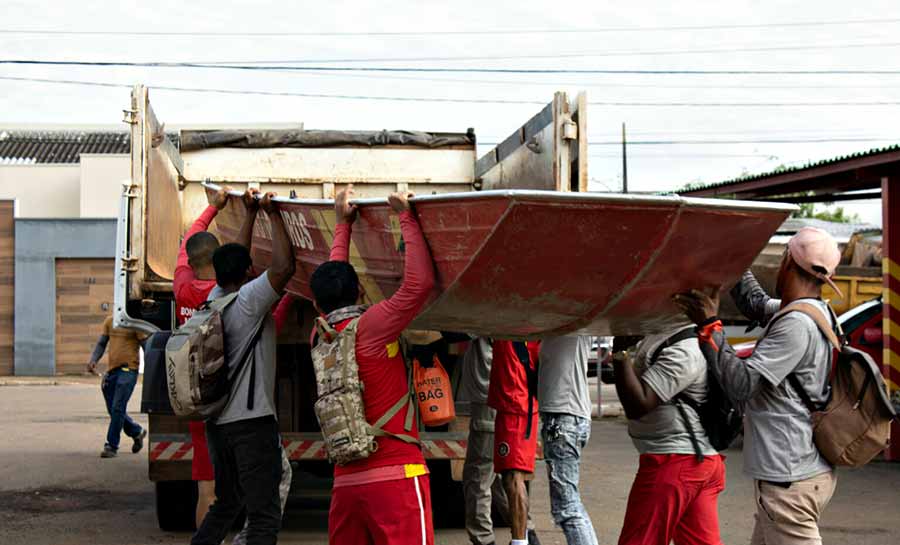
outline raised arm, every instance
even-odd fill
[[[195,278],[193,270],[190,266],[186,248],[187,241],[196,233],[208,230],[210,224],[217,214],[227,203],[229,189],[226,187],[221,189],[213,196],[210,204],[191,226],[185,234],[181,243],[177,259],[173,282],[173,291],[176,297],[179,298],[179,292],[186,286],[190,285]]]
[[[731,400],[738,402],[745,401],[756,395],[762,384],[761,380],[762,376],[757,365],[749,365],[737,355],[727,341],[722,323],[717,317],[719,302],[718,290],[714,290],[711,296],[699,290],[692,290],[691,292],[677,295],[674,300],[682,308],[689,319],[696,324],[700,349],[710,369]],[[769,342],[770,334],[756,348],[753,358],[759,359],[761,344]]]
[[[329,261],[349,261],[349,248],[352,225],[355,220],[357,215],[357,206],[349,202],[354,193],[352,184],[348,184],[346,188],[338,193],[335,199],[335,211],[337,223],[329,257]]]
[[[295,297],[289,293],[285,293],[280,300],[273,313],[273,317],[275,324],[276,334],[278,334],[282,331],[285,324],[286,324],[295,301]]]
[[[246,214],[237,238],[236,242],[250,249],[252,245],[252,240],[253,230],[259,209],[259,190],[254,188],[248,188],[242,197],[242,201],[246,210]]]
[[[780,306],[780,300],[771,298],[760,285],[751,270],[746,270],[739,281],[729,292],[739,310],[749,319],[764,324],[777,312]]]
[[[295,262],[293,246],[287,232],[283,219],[276,203],[272,200],[275,194],[270,192],[264,195],[259,204],[266,213],[272,226],[272,257],[270,267],[266,272],[271,286],[277,293],[281,293],[295,272]]]
[[[386,344],[394,341],[416,316],[426,301],[434,285],[434,269],[431,255],[418,222],[410,207],[408,200],[411,194],[394,193],[389,198],[393,210],[399,214],[401,232],[405,243],[406,255],[403,280],[399,289],[392,297],[375,305],[363,314],[360,322],[359,333],[361,344],[364,341],[371,346],[382,347]]]

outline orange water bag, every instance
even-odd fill
[[[414,389],[422,422],[426,426],[432,427],[443,425],[455,419],[455,408],[452,396],[452,390],[449,376],[440,362],[436,354],[433,359],[433,365],[429,367],[422,366],[417,359],[413,361],[414,369]]]

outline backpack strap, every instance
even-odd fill
[[[841,338],[843,335],[839,325],[837,327],[840,334],[836,333],[833,327],[822,314],[822,312],[813,304],[801,302],[797,302],[789,305],[774,315],[769,322],[766,329],[765,334],[768,334],[774,323],[782,317],[792,312],[799,312],[806,315],[812,319],[818,328],[832,346],[837,350],[841,350],[843,342]],[[830,314],[834,317],[829,305]],[[835,325],[839,322],[834,318]]]
[[[687,412],[685,408],[685,404],[689,405],[699,415],[699,405],[691,399],[679,392],[673,400],[686,429],[697,459],[700,463],[705,459],[696,433],[691,425]],[[648,361],[648,368],[656,363],[663,350],[685,340],[698,337],[694,328],[686,328],[665,339],[652,353]]]
[[[397,434],[388,431],[383,428],[404,406],[408,406],[407,413],[404,424],[405,431],[411,431],[416,413],[416,404],[412,402],[411,394],[412,388],[412,371],[408,368],[407,392],[373,424],[367,424],[372,435],[392,437],[411,444],[420,444],[419,440],[409,434]],[[341,347],[343,361],[349,361],[350,354],[348,353],[351,348],[355,350],[355,340],[360,317],[356,317],[340,332],[347,334],[346,339],[353,339],[353,342],[341,341]],[[332,339],[337,336],[337,332],[322,318],[317,318],[317,327],[322,335],[330,335]],[[345,384],[348,380],[349,366],[343,365]]]
[[[245,348],[237,361],[239,362],[230,375],[229,380],[234,380],[242,371],[252,351],[255,347],[261,336],[265,315],[256,324],[251,340]],[[208,308],[216,312],[223,313],[228,306],[238,298],[239,290],[230,293],[211,301],[207,301],[204,305]],[[254,410],[256,373],[255,372],[255,360],[251,367],[248,387],[247,404],[247,410]],[[230,400],[234,393],[233,389],[229,396],[228,404]]]
[[[842,331],[832,309],[828,306],[829,312],[833,319],[838,331],[837,334],[817,307],[809,303],[800,302],[790,304],[773,316],[768,325],[764,334],[768,334],[773,324],[782,317],[792,312],[799,312],[806,315],[812,319],[819,330],[826,338],[833,348],[840,351],[845,341]],[[812,413],[822,410],[812,400],[808,393],[803,387],[793,370],[786,378],[788,382],[798,395],[806,408]],[[832,353],[829,351],[829,376],[832,367],[831,362]],[[829,380],[826,376],[826,384],[822,391],[827,391]]]
[[[525,370],[528,392],[528,409],[525,439],[529,439],[532,433],[532,429],[534,410],[534,403],[537,391],[537,383],[538,379],[537,364],[532,369],[530,354],[528,350],[527,343],[523,341],[513,341],[512,345],[518,360],[521,362]]]
[[[239,296],[239,290],[238,290],[212,300],[206,300],[200,308],[208,308],[217,312],[222,312]]]

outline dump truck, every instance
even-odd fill
[[[407,190],[424,195],[519,187],[567,192],[587,191],[586,99],[583,93],[570,100],[565,93],[556,93],[550,103],[479,161],[475,132],[357,131],[306,130],[301,124],[291,128],[187,129],[167,132],[151,107],[148,88],[139,84],[132,89],[130,106],[123,113],[131,132],[131,177],[124,185],[118,220],[114,318],[117,325],[150,333],[175,328],[172,282],[181,236],[207,205],[205,183],[227,184],[236,190],[252,187],[286,196],[331,200],[340,188],[352,182],[359,198],[384,198],[392,191]],[[309,301],[299,301],[297,314],[278,338],[277,415],[286,451],[294,467],[291,496],[308,500],[328,497],[332,472],[313,411],[315,384],[310,358],[309,333],[315,314]],[[149,417],[148,476],[155,483],[157,522],[166,531],[192,528],[197,489],[191,479],[192,446],[187,422],[177,418],[168,403],[164,369],[150,366],[145,369],[141,408]],[[461,526],[464,518],[461,479],[468,425],[466,405],[457,403],[458,419],[445,427],[422,430],[423,449],[430,469],[436,525]],[[432,331],[409,331],[408,339],[412,345],[427,345],[437,338]],[[455,388],[460,379],[451,350],[443,355]],[[291,225],[302,237],[304,225]],[[223,238],[214,221],[211,231]]]
[[[335,229],[334,196],[344,185],[355,183],[358,209],[348,256],[357,271],[365,303],[375,303],[396,292],[403,275],[404,245],[396,215],[391,213],[384,197],[395,190],[416,192],[411,202],[433,257],[435,284],[424,306],[404,335],[409,356],[437,350],[456,387],[461,381],[453,352],[441,344],[439,331],[453,331],[495,338],[533,339],[570,334],[589,335],[643,334],[663,331],[684,319],[670,295],[701,285],[724,285],[740,276],[795,207],[781,204],[641,195],[587,193],[586,97],[560,94],[493,149],[478,158],[475,132],[341,131],[295,128],[185,129],[168,134],[151,108],[146,87],[136,86],[125,119],[131,126],[132,175],[123,191],[118,225],[114,316],[117,325],[149,332],[174,329],[172,285],[180,239],[217,189],[229,184],[236,198],[247,186],[278,193],[276,200],[294,249],[297,270],[285,289],[300,298],[295,315],[278,339],[276,390],[277,415],[286,451],[295,468],[292,498],[327,499],[332,471],[313,411],[316,396],[309,341],[315,313],[310,302],[309,276],[328,256]],[[192,450],[187,423],[174,416],[168,403],[164,365],[148,356],[140,408],[149,415],[149,476],[156,486],[158,519],[163,528],[191,527],[195,486],[189,479]],[[457,403],[458,418],[443,427],[422,429],[422,448],[430,469],[436,525],[459,526],[464,521],[461,474],[467,446],[468,406]],[[234,240],[247,210],[232,198],[210,226],[222,242]],[[264,213],[255,219],[251,252],[255,266],[264,270],[271,259],[271,227]],[[148,351],[164,350],[153,341]]]

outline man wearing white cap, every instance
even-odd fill
[[[756,520],[751,545],[822,544],[817,521],[834,493],[836,480],[833,468],[818,451],[813,440],[813,427],[810,413],[791,381],[801,386],[813,403],[824,406],[829,396],[828,378],[832,357],[831,346],[810,316],[800,312],[783,313],[772,322],[748,359],[738,358],[726,340],[722,325],[718,318],[718,289],[711,296],[694,289],[674,298],[696,324],[701,349],[713,373],[732,400],[745,403],[744,471],[755,480]],[[833,314],[821,297],[822,284],[828,283],[839,293],[831,278],[841,258],[837,245],[829,234],[819,229],[803,228],[789,242],[778,273],[776,291],[781,300],[770,298],[748,270],[730,293],[741,310],[750,319],[766,324],[777,313],[799,303],[811,304],[834,326]],[[798,380],[787,380],[791,374]]]

